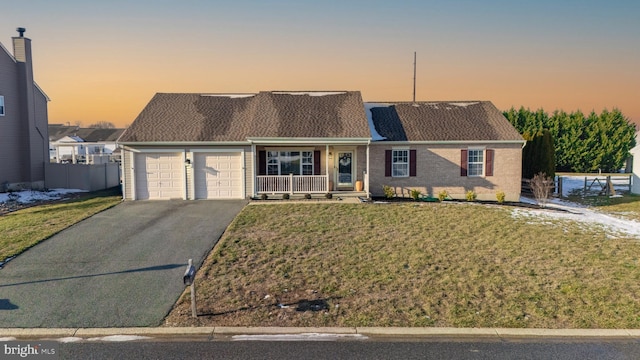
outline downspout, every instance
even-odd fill
[[[256,165],[257,161],[256,159],[259,159],[259,155],[258,157],[256,151],[256,146],[251,139],[248,141],[251,143],[252,159],[253,159],[252,164],[252,197],[257,197],[257,183],[256,179],[257,173],[257,169]]]
[[[369,189],[369,184],[370,172],[369,173],[370,166],[370,146],[371,140],[368,140],[366,150],[366,172],[365,191],[367,195],[367,198],[370,198],[371,196]]]
[[[184,190],[183,200],[190,200],[189,192],[191,187],[188,180],[193,179],[189,177],[189,173],[193,159],[189,154],[188,149],[183,149],[183,157],[182,161],[183,165],[183,192]]]
[[[130,158],[130,169],[128,169],[130,172],[132,181],[131,182],[131,188],[132,200],[137,200],[138,195],[136,189],[137,185],[136,176],[135,166],[136,168],[135,160],[135,156],[133,151],[129,151],[128,154]]]
[[[126,198],[126,178],[127,178],[124,174],[125,169],[124,168],[125,160],[125,156],[122,155],[126,153],[124,151],[124,147],[117,143],[117,147],[120,148],[121,160],[119,167],[119,178],[121,179],[122,183],[121,187],[122,197],[123,202]]]

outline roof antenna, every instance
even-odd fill
[[[19,37],[24,37],[24,33],[26,30],[26,29],[22,27],[19,27],[15,30],[19,33]]]
[[[413,103],[417,102],[416,101],[416,53],[414,50],[414,57],[413,80]]]

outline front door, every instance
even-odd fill
[[[353,151],[340,151],[338,153],[337,162],[338,160],[337,169],[338,169],[337,176],[338,177],[337,182],[338,187],[349,187],[353,188],[354,184],[353,173]]]

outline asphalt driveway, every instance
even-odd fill
[[[248,202],[244,201],[177,201],[135,201],[122,203],[71,227],[30,249],[0,269],[0,327],[127,327],[159,325],[184,289],[182,279],[189,257],[198,268],[231,221]]]

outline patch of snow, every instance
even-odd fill
[[[14,337],[0,337],[0,342],[5,342],[14,341],[18,340]]]
[[[280,95],[301,95],[318,96],[339,95],[345,94],[347,93],[343,91],[341,92],[325,92],[319,91],[297,92],[292,92],[278,91],[274,91],[273,94]]]
[[[467,106],[479,104],[479,102],[450,102],[449,104],[454,106],[463,107],[467,107]]]
[[[377,103],[364,103],[365,109],[365,113],[367,117],[368,123],[370,129],[370,133],[373,141],[379,141],[384,140],[387,138],[380,135],[375,128],[372,114],[371,109],[379,107],[389,107],[391,104]]]
[[[83,142],[84,142],[84,140],[78,136],[74,136],[76,135],[72,136],[67,136],[59,140],[58,142],[63,143]]]
[[[533,223],[547,225],[549,224],[548,220],[570,220],[582,224],[586,227],[599,226],[604,230],[607,236],[614,237],[618,235],[624,235],[637,237],[640,236],[640,223],[636,221],[621,219],[591,210],[583,208],[575,208],[571,210],[579,210],[581,211],[565,212],[548,211],[543,209],[512,209],[512,216],[515,218],[524,218],[528,220],[528,223]]]
[[[83,340],[83,338],[79,337],[65,337],[63,338],[57,339],[58,342],[63,343],[70,343],[79,342]]]
[[[33,202],[37,201],[50,200],[54,200],[59,199],[66,194],[82,192],[86,192],[85,190],[73,189],[51,189],[48,191],[41,191],[27,190],[5,193],[0,193],[0,203],[5,203],[14,200],[20,203],[24,204]]]
[[[520,218],[527,218],[530,220],[536,220],[537,223],[544,222],[555,219],[570,220],[578,222],[588,226],[594,225],[601,226],[608,236],[613,236],[619,234],[630,236],[640,236],[640,222],[619,218],[591,209],[584,205],[558,198],[549,198],[545,208],[563,210],[563,212],[549,211],[542,209],[513,209],[512,216]],[[563,178],[563,194],[568,194],[577,189],[580,190],[584,188],[584,176],[568,176]],[[533,199],[525,197],[521,197],[520,202],[531,204],[538,203]]]
[[[234,99],[235,98],[245,98],[252,97],[256,95],[255,93],[239,93],[237,94],[201,94],[201,96],[216,97],[225,97]]]
[[[109,336],[99,337],[93,338],[89,338],[86,340],[91,341],[100,341],[121,342],[130,341],[141,340],[150,339],[150,337],[134,335],[111,335]]]
[[[366,340],[369,338],[360,334],[334,334],[312,333],[303,333],[301,334],[289,334],[245,335],[237,335],[232,337],[232,341],[336,341],[344,339]]]

